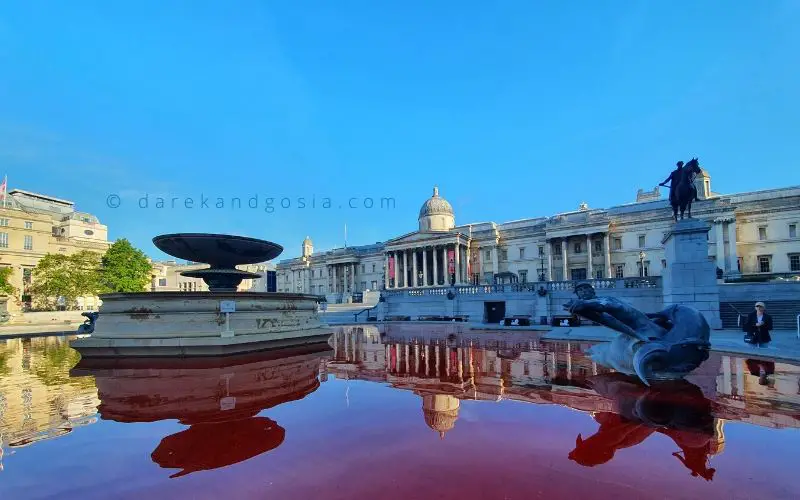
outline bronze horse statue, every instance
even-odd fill
[[[697,200],[697,190],[694,184],[695,177],[701,172],[698,158],[693,158],[683,166],[683,162],[678,162],[678,168],[670,174],[666,181],[660,184],[665,187],[667,181],[671,181],[669,198],[671,206],[673,210],[673,217],[676,222],[680,211],[680,219],[684,219],[684,215],[688,210],[688,218],[691,218],[691,210],[692,202]]]

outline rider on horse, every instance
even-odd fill
[[[670,205],[676,205],[678,201],[677,198],[677,187],[680,183],[681,179],[684,174],[683,170],[684,162],[679,160],[676,164],[676,169],[661,183],[658,185],[670,188],[669,199]],[[690,172],[689,175],[690,188],[693,196],[692,197],[694,201],[698,200],[696,187],[694,185],[694,174]],[[670,185],[666,186],[669,181]]]

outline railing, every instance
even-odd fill
[[[741,320],[744,315],[744,314],[731,304],[729,302],[727,305],[737,313],[737,328],[741,328]]]
[[[363,313],[371,310],[375,308],[377,306],[373,306],[373,307],[366,308],[355,313],[354,314],[354,322],[358,323],[359,321],[359,316]],[[366,316],[369,318],[369,315]]]
[[[797,338],[800,339],[800,314],[798,314],[797,317]]]
[[[661,276],[642,278],[618,278],[563,281],[536,282],[501,284],[443,286],[435,287],[385,289],[380,292],[383,296],[398,295],[405,295],[418,297],[427,296],[445,296],[451,291],[457,295],[477,295],[518,292],[536,293],[542,288],[548,291],[566,291],[573,290],[578,283],[589,283],[596,289],[658,288],[662,286]]]
[[[791,272],[789,273],[765,273],[743,274],[733,277],[725,277],[725,283],[747,283],[770,282],[800,282],[800,272]]]

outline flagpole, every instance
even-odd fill
[[[344,246],[346,249],[347,245],[347,227],[345,222],[344,227]]]

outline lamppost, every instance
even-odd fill
[[[423,273],[422,271],[418,271],[417,287],[418,286],[423,286]]]
[[[540,268],[539,281],[542,282],[546,281],[545,278],[545,271],[544,258],[542,255],[540,258]]]
[[[644,277],[645,276],[644,269],[644,260],[646,256],[645,252],[640,250],[639,254],[640,272],[640,277]]]

